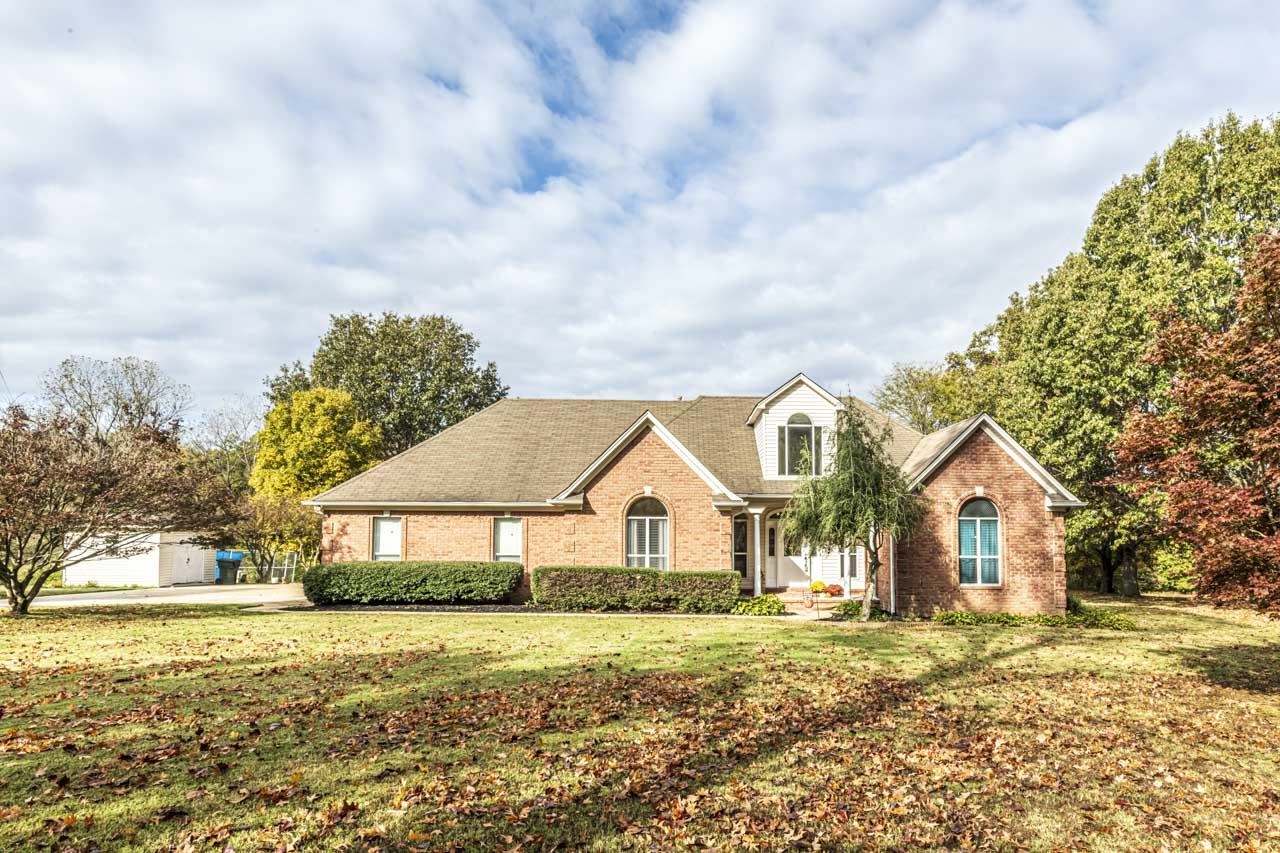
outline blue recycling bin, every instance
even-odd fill
[[[236,584],[239,571],[244,555],[242,551],[226,551],[218,550],[215,556],[217,569],[216,584]]]

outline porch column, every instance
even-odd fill
[[[754,547],[753,586],[754,596],[759,597],[762,593],[762,573],[764,568],[762,554],[761,529],[761,520],[762,508],[757,507],[748,509],[753,519]]]

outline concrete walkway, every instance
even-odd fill
[[[288,584],[187,585],[171,587],[80,593],[37,597],[32,607],[110,606],[162,604],[219,604],[258,605],[265,609],[276,609],[289,606],[308,606],[300,583]]]

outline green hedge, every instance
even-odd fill
[[[502,562],[402,562],[383,561],[322,564],[311,568],[302,579],[305,596],[315,604],[484,604],[504,602],[517,587],[523,575],[521,564]]]
[[[978,613],[958,611],[945,611],[933,614],[932,621],[955,626],[967,626],[978,625],[1072,627],[1126,631],[1136,630],[1136,624],[1129,617],[1111,610],[1089,608],[1077,604],[1078,609],[1071,610],[1065,615],[1042,614],[1036,615],[1022,615],[1006,613]]]
[[[694,572],[598,566],[542,566],[533,571],[531,585],[534,604],[547,609],[569,611],[589,610],[672,611],[691,613],[726,613],[732,610],[739,596],[739,574],[728,571],[704,571]]]

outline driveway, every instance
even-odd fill
[[[226,604],[263,605],[265,609],[275,609],[286,606],[307,605],[300,583],[285,584],[189,585],[170,587],[82,593],[37,597],[33,607],[102,606],[162,604]]]

